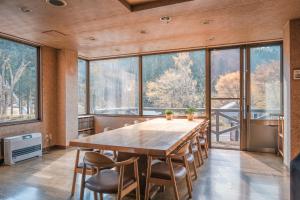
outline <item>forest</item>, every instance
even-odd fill
[[[21,120],[33,119],[37,118],[38,97],[37,93],[38,83],[38,79],[37,48],[35,47],[0,38],[0,118],[1,122]]]
[[[205,107],[205,51],[195,51],[142,56],[143,110],[144,114],[154,115],[158,114],[162,114],[165,109],[169,108],[173,109],[181,115],[187,107],[195,107],[202,111]],[[122,114],[138,114],[138,61],[137,57],[133,57],[91,62],[91,98],[92,112],[97,113]],[[281,101],[280,94],[280,45],[251,48],[251,109],[273,110],[271,111],[279,114]],[[239,98],[240,94],[240,52],[238,47],[237,49],[219,50],[213,50],[211,54],[211,90],[212,97],[225,98]],[[225,101],[221,101],[212,105],[216,107],[224,106]]]

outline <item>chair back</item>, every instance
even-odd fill
[[[183,156],[189,153],[189,149],[191,141],[189,140],[186,141],[177,148],[172,154],[174,154],[178,156]]]
[[[87,165],[93,168],[101,169],[110,168],[114,166],[115,162],[110,158],[102,154],[95,152],[86,152],[83,160],[85,165]]]

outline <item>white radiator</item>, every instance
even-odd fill
[[[4,163],[7,165],[11,165],[16,163],[16,162],[31,158],[33,157],[42,156],[42,137],[41,133],[29,133],[31,134],[27,134],[18,136],[8,137],[4,138],[3,144],[4,146]]]

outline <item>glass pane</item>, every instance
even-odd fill
[[[86,98],[87,93],[86,92],[86,85],[87,87],[86,79],[87,73],[86,75],[87,65],[87,61],[80,59],[78,61],[78,114],[80,115],[85,114],[87,113]]]
[[[213,147],[239,149],[240,143],[240,109],[239,100],[212,100],[211,103],[212,108],[211,113],[211,142]]]
[[[205,115],[205,51],[194,51],[190,52],[174,53],[164,54],[143,56],[143,115],[162,115],[166,109],[172,109],[177,114],[181,115],[185,113],[186,108],[193,107],[198,110],[198,115]]]
[[[137,57],[129,57],[131,58],[110,59],[106,60],[92,61],[90,63],[90,89],[91,95],[90,97],[91,113],[98,114],[131,114],[136,115],[139,113],[138,109],[139,105],[139,101],[138,66],[139,66]]]
[[[236,49],[227,49],[215,50],[211,51],[211,98],[240,98],[240,49],[238,48]]]
[[[251,70],[251,119],[277,119],[281,111],[281,73],[281,47],[278,45],[271,46],[267,46],[251,48],[250,54]]]
[[[0,38],[0,85],[1,88],[0,93],[0,122],[7,122],[16,121],[37,119],[38,115],[38,87],[37,64],[37,48],[27,45]]]

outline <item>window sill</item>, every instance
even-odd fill
[[[32,119],[32,120],[16,121],[6,122],[0,123],[0,127],[8,126],[12,126],[25,124],[36,123],[40,123],[43,121],[40,119]]]

